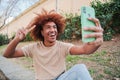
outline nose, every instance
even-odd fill
[[[53,27],[50,28],[51,31],[55,31],[55,28]]]

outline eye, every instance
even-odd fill
[[[57,28],[56,24],[55,26],[54,24],[53,28]]]
[[[45,26],[47,30],[48,29],[51,27],[48,25]]]
[[[47,28],[51,28],[51,26],[47,26]]]

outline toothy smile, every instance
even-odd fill
[[[55,37],[56,35],[56,33],[49,33],[50,38],[51,37]]]

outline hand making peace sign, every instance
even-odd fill
[[[35,22],[35,17],[27,26],[26,28],[23,27],[19,29],[18,30],[16,33],[15,38],[19,41],[23,40],[30,31],[31,31],[36,27]]]

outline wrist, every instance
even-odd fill
[[[12,40],[18,43],[21,41],[18,37],[16,37]]]
[[[101,41],[89,42],[86,44],[89,45],[97,47],[101,46],[103,43],[103,41],[99,40]]]

